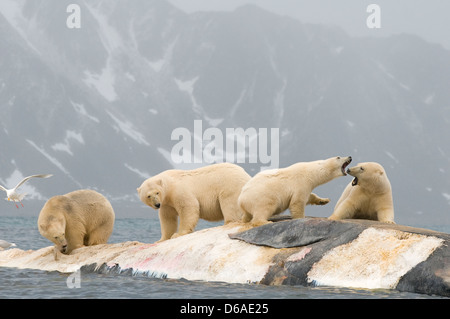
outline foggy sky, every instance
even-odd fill
[[[252,3],[267,10],[278,14],[291,16],[303,22],[340,26],[351,36],[388,36],[393,34],[406,33],[417,35],[430,42],[439,43],[450,51],[450,1],[445,0],[325,0],[168,0],[174,5],[187,12],[218,10],[216,11],[231,10],[248,3]],[[372,3],[381,6],[381,29],[369,29],[366,25],[366,19],[371,14],[366,12],[367,6]]]

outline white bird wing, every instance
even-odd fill
[[[7,192],[7,189],[4,187],[0,185],[0,189],[6,192]]]
[[[28,193],[20,193],[22,194],[17,194],[17,199],[20,201],[22,201],[27,194]]]
[[[20,182],[16,185],[14,189],[16,189],[18,188],[28,180],[32,178],[36,178],[34,177],[41,178],[47,178],[53,176],[52,174],[37,174],[39,175],[35,175],[29,176],[25,178]]]

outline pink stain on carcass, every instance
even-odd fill
[[[290,256],[287,260],[288,261],[293,262],[302,260],[312,249],[313,248],[307,247],[304,248],[298,252]]]
[[[156,271],[165,269],[165,273],[170,270],[176,270],[180,268],[183,261],[183,257],[184,253],[181,253],[174,256],[166,256],[156,253],[149,256],[143,259],[133,263],[124,265],[124,268],[132,268],[136,270],[154,270]]]
[[[151,256],[145,259],[135,263],[128,265],[127,266],[136,270],[147,268],[145,267],[153,260],[158,256],[156,255],[151,255]]]

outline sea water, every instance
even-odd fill
[[[102,274],[87,270],[72,274],[26,269],[4,268],[0,267],[0,299],[18,298],[35,299],[76,298],[100,298],[104,299],[115,298],[135,299],[142,298],[174,299],[211,299],[215,298],[252,299],[314,299],[343,298],[348,299],[419,298],[424,299],[441,297],[421,294],[399,292],[395,290],[369,289],[358,289],[326,287],[280,286],[270,286],[254,284],[235,284],[219,282],[209,282],[167,279],[151,278],[140,275],[134,276],[127,274]],[[37,228],[37,217],[0,217],[0,239],[15,243],[20,250],[35,250],[52,245],[49,241],[41,236]],[[118,218],[115,223],[114,231],[110,238],[108,243],[116,243],[128,241],[137,241],[151,244],[160,238],[160,229],[158,217],[154,218]],[[200,221],[197,229],[221,225],[221,223],[211,223]],[[423,227],[449,233],[450,229],[449,225],[438,227]]]

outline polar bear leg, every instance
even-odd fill
[[[335,220],[348,219],[353,217],[356,211],[356,208],[354,204],[351,200],[345,200],[337,206],[333,213],[328,219],[333,220]]]
[[[199,206],[191,206],[187,207],[183,207],[183,210],[179,212],[180,219],[180,223],[178,231],[179,232],[174,233],[171,238],[176,238],[180,236],[188,234],[193,232],[197,224],[200,217],[200,213]]]
[[[87,240],[85,239],[84,245],[89,246],[93,245],[97,245],[105,242],[105,238],[109,238],[109,236],[106,236],[102,230],[96,230],[90,233],[89,236]]]
[[[256,227],[271,223],[271,222],[266,219],[259,217],[257,218],[253,218],[251,221],[251,225],[254,227]]]
[[[176,210],[170,207],[169,207],[164,206],[159,209],[159,215],[161,230],[161,238],[158,242],[159,242],[170,239],[175,232],[177,231],[178,217]]]
[[[242,215],[242,220],[240,220],[244,223],[247,223],[251,221],[253,216],[247,212],[245,210]]]
[[[387,209],[379,209],[377,212],[377,217],[378,221],[386,223],[395,224],[394,219],[394,213],[393,209],[389,208],[385,208]]]
[[[253,216],[246,208],[245,202],[241,201],[239,197],[238,202],[238,207],[242,216],[241,222],[243,223],[247,223],[251,221]]]
[[[271,222],[267,220],[274,214],[274,209],[270,207],[265,207],[261,205],[255,209],[254,210],[253,217],[251,221],[251,225],[255,227],[271,223]]]
[[[292,203],[291,203],[289,207],[289,209],[291,213],[292,219],[295,219],[304,218],[305,202],[303,201],[296,201]]]
[[[241,220],[243,215],[241,210],[239,209],[238,204],[238,200],[236,196],[228,196],[230,197],[220,199],[220,208],[223,216],[224,222],[225,225],[231,222],[236,222]]]
[[[67,243],[67,247],[66,252],[63,253],[65,254],[69,254],[74,250],[82,247],[87,245],[88,239],[85,244],[85,241],[84,243],[85,237],[85,235],[81,234],[74,234],[70,235],[66,234]]]
[[[322,198],[313,193],[311,193],[307,202],[307,205],[325,205],[330,202],[330,199],[328,198]]]

